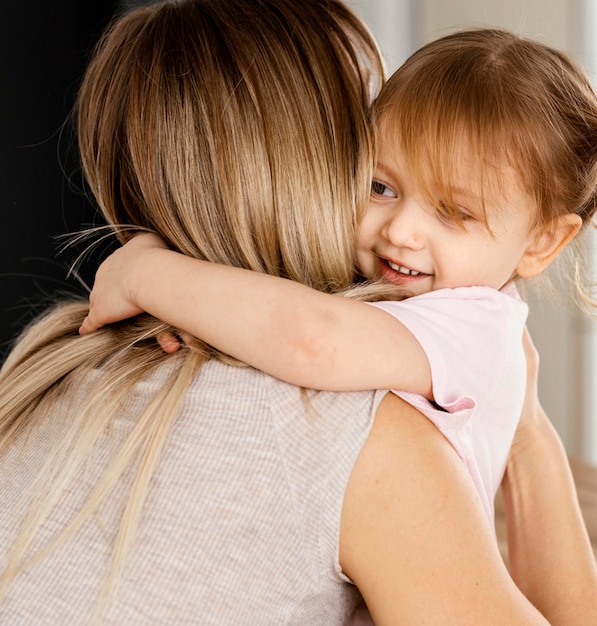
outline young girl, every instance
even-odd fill
[[[103,324],[145,311],[268,373],[295,384],[329,390],[391,389],[426,414],[451,442],[471,473],[489,519],[493,519],[493,501],[501,480],[522,405],[524,358],[520,344],[528,307],[517,298],[515,281],[539,275],[588,222],[595,211],[597,176],[597,100],[584,73],[560,52],[502,30],[479,30],[453,34],[419,49],[387,82],[375,104],[378,150],[369,206],[360,227],[356,249],[357,266],[366,279],[391,281],[412,298],[368,304],[327,295],[279,278],[194,260],[169,251],[153,236],[135,238],[101,267],[91,297],[91,311],[80,332],[87,333]]]

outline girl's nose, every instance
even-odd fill
[[[392,215],[388,217],[382,230],[382,235],[394,246],[398,248],[404,247],[414,249],[420,249],[424,246],[426,227],[427,221],[429,217],[416,201],[412,200],[403,203],[393,211]]]

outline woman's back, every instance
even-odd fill
[[[250,368],[230,366],[214,360],[203,365],[184,397],[152,477],[137,535],[106,615],[106,623],[296,624],[343,624],[358,600],[356,589],[339,573],[338,546],[342,502],[349,475],[370,429],[383,392],[343,394],[309,393],[306,398],[300,390]],[[27,568],[15,578],[0,609],[0,623],[87,623],[109,565],[111,549],[135,472],[128,471],[103,501],[97,512],[73,535],[33,568]],[[55,537],[74,516],[107,466],[108,459],[129,435],[141,411],[166,380],[171,365],[164,364],[136,387],[114,420],[41,527],[33,548],[34,552]],[[38,468],[45,463],[53,438],[60,435],[65,408],[63,399],[35,432],[20,440],[0,461],[0,501],[13,510]],[[15,530],[16,516],[0,518],[0,553],[6,553]]]

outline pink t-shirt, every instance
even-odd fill
[[[441,409],[420,395],[398,390],[393,391],[427,416],[447,438],[466,464],[476,486],[487,514],[493,525],[494,517],[494,499],[502,479],[512,440],[519,419],[524,397],[526,380],[526,363],[521,339],[528,312],[528,306],[521,301],[514,287],[510,286],[500,291],[487,287],[467,287],[438,290],[404,300],[371,303],[391,314],[408,328],[423,347],[430,364],[435,402]]]

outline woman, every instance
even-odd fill
[[[2,584],[1,622],[67,623],[344,624],[362,593],[377,623],[585,624],[597,606],[595,568],[570,483],[559,477],[566,467],[558,442],[534,401],[533,385],[509,466],[506,497],[511,521],[513,543],[514,582],[504,567],[470,479],[451,446],[422,415],[384,392],[309,393],[232,362],[203,345],[166,356],[153,339],[165,326],[146,316],[79,338],[77,331],[88,310],[86,303],[63,303],[24,333],[7,360],[0,379],[0,469]],[[157,232],[174,249],[192,256],[280,275],[333,293],[352,285],[354,226],[368,192],[372,152],[367,117],[370,87],[366,79],[380,70],[375,46],[361,23],[340,3],[321,0],[182,0],[136,9],[118,20],[99,45],[84,79],[78,102],[79,143],[86,177],[99,206],[122,240],[145,229]],[[566,533],[566,550],[555,545],[547,568],[540,546],[556,532]],[[546,477],[564,504],[542,496],[536,485]],[[536,511],[549,515],[539,530],[526,526]]]

